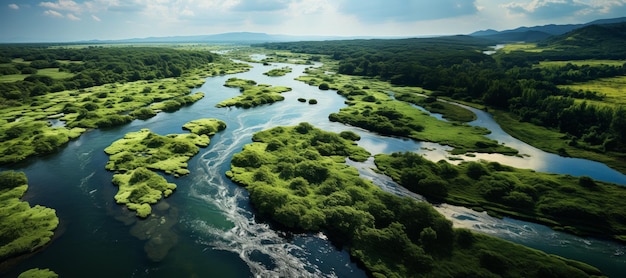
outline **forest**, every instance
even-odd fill
[[[159,79],[170,77],[180,77],[183,71],[199,67],[218,59],[216,55],[200,51],[181,51],[170,48],[138,47],[92,47],[82,48],[60,47],[56,48],[36,47],[4,46],[0,48],[0,75],[29,74],[24,79],[14,82],[0,82],[0,105],[11,106],[25,101],[31,97],[59,91],[81,89],[109,83]],[[57,79],[44,75],[36,74],[45,68],[58,68],[60,72],[72,73],[72,78]]]
[[[617,157],[623,161],[626,150],[626,109],[623,104],[609,105],[600,105],[590,102],[604,100],[604,93],[595,91],[576,91],[558,86],[572,83],[626,75],[626,64],[593,66],[568,63],[559,67],[539,67],[539,61],[572,61],[586,59],[597,59],[626,60],[626,53],[621,46],[626,42],[624,31],[626,24],[591,26],[539,43],[537,51],[522,51],[498,52],[493,55],[481,54],[485,47],[496,43],[492,41],[466,36],[426,39],[373,40],[271,43],[258,45],[272,50],[288,50],[296,52],[326,55],[337,63],[337,73],[383,79],[397,85],[418,86],[433,91],[432,96],[445,97],[482,105],[509,113],[518,120],[554,130],[563,134],[563,139],[572,147]]]

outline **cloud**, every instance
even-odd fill
[[[367,1],[359,0],[341,0],[338,7],[339,11],[345,14],[349,14],[354,15],[362,21],[377,22],[393,21],[400,22],[410,22],[450,18],[467,15],[476,14],[478,11],[475,0],[442,0],[434,1],[400,0],[396,1],[384,0],[371,0]]]
[[[83,11],[82,10],[81,6],[77,3],[73,1],[69,0],[57,0],[57,2],[41,2],[40,1],[39,6],[54,10],[69,11],[76,13],[80,13]]]
[[[11,3],[13,4],[9,4],[8,7],[11,9],[18,10],[20,8],[17,4]]]
[[[288,7],[290,1],[286,0],[248,0],[246,1],[242,1],[238,4],[232,7],[232,10],[236,11],[251,12],[262,12],[275,11],[282,10]]]
[[[68,13],[67,15],[66,13],[66,17],[71,20],[74,21],[80,21],[81,19],[73,14],[72,13]]]
[[[52,10],[45,10],[43,14],[47,16],[59,18],[63,18],[64,16],[60,13],[56,11]]]
[[[572,0],[534,0],[530,2],[522,3],[517,2],[511,3],[504,6],[511,14],[522,14],[534,19],[552,19],[572,16],[585,9],[589,8],[590,5]]]
[[[100,18],[95,15],[91,15],[91,18],[95,21],[99,22],[102,20]]]
[[[554,21],[556,19],[567,18],[576,20],[580,22],[598,19],[598,18],[621,17],[626,13],[626,0],[533,0],[522,2],[514,2],[503,5],[509,14],[517,15],[521,15],[534,20]]]

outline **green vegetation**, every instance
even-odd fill
[[[341,109],[339,113],[334,113],[329,116],[330,120],[364,128],[381,134],[408,137],[416,140],[433,142],[453,147],[452,154],[460,154],[469,152],[500,153],[514,155],[518,152],[484,136],[490,132],[486,129],[467,125],[462,123],[441,121],[425,113],[405,102],[395,100],[386,93],[392,91],[397,93],[414,95],[418,88],[411,88],[393,87],[388,83],[344,75],[327,75],[324,69],[309,69],[306,76],[297,78],[311,85],[316,85],[320,82],[328,82],[338,93],[347,98],[348,107]],[[473,113],[464,112],[463,119],[468,119]]]
[[[226,124],[222,121],[214,118],[207,119],[200,119],[191,121],[183,125],[183,129],[189,130],[191,132],[198,135],[204,135],[211,136],[218,132],[222,131],[226,128]]]
[[[592,180],[588,177],[577,177],[539,173],[529,170],[517,169],[494,162],[468,162],[455,166],[443,161],[434,163],[415,153],[395,153],[390,155],[382,154],[376,156],[375,162],[379,169],[406,188],[431,199],[485,210],[496,215],[502,215],[542,223],[572,233],[608,237],[626,242],[626,210],[622,204],[626,194],[626,187]]]
[[[281,67],[283,68],[279,68],[273,69],[263,74],[265,75],[274,77],[283,76],[287,74],[288,73],[292,72],[292,68],[288,67]]]
[[[24,272],[19,275],[18,278],[55,278],[60,277],[56,273],[48,269],[44,269],[34,268],[36,269],[31,269]]]
[[[31,207],[28,202],[19,200],[25,193],[28,187],[28,181],[26,175],[21,172],[5,171],[0,173],[0,261],[4,261],[13,257],[33,252],[41,248],[51,241],[53,234],[59,223],[55,210],[37,205]]]
[[[0,164],[17,162],[32,156],[51,153],[90,128],[106,128],[128,123],[134,119],[147,119],[162,111],[171,112],[197,101],[203,97],[202,93],[189,94],[190,89],[202,85],[207,76],[246,71],[247,65],[234,63],[204,51],[180,50],[164,47],[86,47],[63,48],[27,47],[19,48],[6,46],[0,48],[0,58],[7,57],[0,66],[0,75],[20,71],[37,71],[21,81],[0,84]],[[59,75],[50,76],[56,67]]]
[[[419,86],[430,91],[429,96],[444,97],[485,106],[491,111],[498,110],[510,114],[511,122],[525,122],[560,133],[564,141],[574,142],[569,146],[583,151],[567,151],[571,155],[580,155],[584,158],[619,162],[609,165],[621,171],[626,171],[626,129],[623,124],[625,111],[621,94],[601,91],[606,89],[606,84],[594,91],[588,86],[570,87],[575,84],[594,84],[587,82],[619,81],[626,73],[626,67],[618,61],[624,61],[625,50],[622,46],[626,42],[623,34],[626,23],[612,25],[588,26],[534,45],[525,44],[508,46],[492,55],[484,55],[481,51],[494,42],[478,38],[459,36],[438,38],[391,40],[367,40],[273,43],[258,45],[274,50],[286,50],[313,55],[324,55],[333,60],[334,67],[327,70],[343,74],[367,77],[388,81],[396,85]],[[616,61],[609,63],[589,63],[588,60],[605,60]],[[582,61],[558,64],[550,61]],[[540,137],[528,142],[536,145]],[[356,119],[347,123],[355,124]]]
[[[432,113],[437,113],[442,114],[444,118],[451,121],[466,122],[470,122],[476,119],[476,115],[469,110],[456,105],[445,102],[439,101],[433,97],[428,97],[415,94],[407,93],[395,94],[396,99],[414,104],[420,106],[424,108]]]
[[[244,146],[242,152],[234,155],[227,176],[239,184],[245,186],[250,193],[250,200],[260,214],[269,218],[284,228],[299,231],[324,231],[332,241],[346,247],[357,261],[364,266],[371,277],[543,277],[550,275],[561,277],[585,277],[602,274],[598,270],[585,264],[550,255],[502,240],[474,233],[465,229],[453,229],[451,223],[438,213],[427,203],[399,197],[383,191],[366,180],[360,178],[357,170],[344,164],[346,157],[360,162],[370,155],[352,141],[357,135],[352,132],[332,133],[317,129],[306,122],[293,127],[279,127],[256,133],[253,137],[253,143]]]
[[[114,142],[104,150],[111,157],[105,169],[117,172],[113,177],[113,183],[118,186],[119,190],[115,197],[117,204],[125,204],[128,208],[137,212],[137,216],[144,218],[150,215],[152,211],[151,205],[157,203],[163,196],[167,197],[172,194],[176,187],[174,183],[169,183],[160,175],[154,171],[163,171],[167,174],[171,174],[177,177],[188,174],[187,161],[199,152],[199,147],[207,147],[210,142],[209,136],[227,127],[224,122],[214,119],[201,119],[184,124],[184,128],[194,132],[187,134],[172,134],[164,136],[153,133],[147,129],[129,133],[123,138]]]
[[[242,95],[240,96],[223,101],[217,104],[217,107],[228,107],[232,106],[245,108],[249,108],[265,104],[270,104],[275,102],[285,100],[281,93],[291,91],[291,88],[281,86],[273,87],[272,86],[263,84],[257,85],[255,81],[236,78],[231,78],[226,81],[224,86],[228,87],[239,88]]]

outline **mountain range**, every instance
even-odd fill
[[[597,20],[582,24],[572,24],[558,25],[554,24],[530,27],[520,27],[515,29],[500,31],[492,30],[492,29],[477,31],[468,35],[475,37],[479,37],[501,42],[523,41],[528,42],[535,42],[543,40],[553,36],[563,35],[574,30],[593,25],[605,25],[626,22],[626,17],[622,17],[618,18]]]

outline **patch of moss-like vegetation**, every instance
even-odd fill
[[[54,209],[49,208],[37,205],[31,207],[28,202],[19,200],[25,193],[28,187],[28,181],[26,175],[21,172],[5,171],[0,173],[0,261],[4,261],[13,257],[33,252],[49,243],[59,222]]]
[[[275,102],[284,100],[284,97],[280,94],[292,90],[291,88],[282,86],[271,87],[273,86],[263,84],[257,85],[255,81],[236,78],[229,78],[226,82],[224,86],[229,87],[239,88],[242,95],[240,96],[223,101],[217,104],[217,107],[228,107],[233,106],[238,107],[249,108],[265,104],[270,104]]]
[[[187,163],[193,156],[199,152],[199,147],[207,147],[210,142],[209,136],[225,128],[225,123],[215,119],[201,119],[185,124],[185,127],[195,133],[181,134],[173,134],[162,136],[154,133],[147,129],[129,133],[123,138],[112,143],[105,151],[110,157],[109,161],[106,166],[107,170],[116,172],[113,178],[113,183],[118,186],[119,190],[115,197],[117,203],[124,204],[130,209],[136,211],[138,216],[144,218],[151,214],[151,205],[156,204],[159,200],[172,194],[176,187],[174,183],[169,183],[160,175],[153,171],[162,171],[177,177],[188,174]]]
[[[275,77],[283,76],[287,74],[288,73],[292,72],[292,68],[290,67],[283,67],[281,68],[276,68],[264,73],[264,75]]]
[[[395,153],[390,155],[382,154],[376,156],[375,162],[379,169],[406,188],[433,200],[482,209],[496,215],[505,216],[542,223],[574,234],[588,234],[616,239],[623,242],[626,237],[626,209],[623,205],[623,201],[626,197],[626,188],[623,186],[596,181],[588,177],[578,177],[541,173],[502,165],[496,162],[466,162],[456,166],[443,161],[434,163],[417,154],[411,153]]]
[[[62,50],[39,47],[0,47],[0,51],[8,57],[23,57],[28,60],[14,59],[9,66],[19,68],[40,64],[35,71],[51,67],[61,68],[64,73],[71,73],[73,77],[56,79],[43,75],[34,74],[22,80],[0,84],[0,160],[0,164],[12,163],[24,160],[29,157],[53,152],[70,140],[79,136],[88,129],[113,127],[129,123],[135,119],[148,119],[162,111],[171,112],[197,101],[203,97],[202,93],[189,94],[190,90],[203,84],[207,76],[212,76],[247,71],[250,65],[235,63],[205,51],[176,50],[165,47],[135,48],[131,47],[86,49],[80,47]],[[48,57],[48,60],[29,60],[36,57]],[[73,60],[65,60],[69,54]],[[55,60],[50,57],[65,57]]]
[[[519,151],[500,144],[496,141],[484,136],[491,132],[486,128],[472,126],[462,123],[441,121],[414,107],[409,103],[391,98],[390,92],[411,94],[424,91],[418,88],[404,87],[395,87],[388,83],[359,77],[335,74],[327,74],[324,68],[310,68],[306,70],[309,75],[300,77],[297,79],[313,86],[317,86],[321,83],[326,82],[341,95],[347,98],[347,107],[343,108],[337,113],[329,114],[329,120],[360,127],[380,134],[406,137],[421,141],[433,142],[453,147],[452,154],[461,154],[470,152],[489,153],[500,153],[510,155],[516,155]]]
[[[43,269],[35,268],[26,271],[22,273],[17,277],[20,278],[55,278],[59,277],[59,275],[49,269]]]
[[[214,118],[208,119],[200,119],[191,121],[183,125],[183,129],[188,130],[195,134],[211,136],[218,132],[222,131],[226,128],[226,124],[222,121]]]
[[[429,111],[433,113],[437,113],[442,114],[444,118],[451,121],[466,122],[470,122],[476,120],[476,115],[472,111],[450,103],[439,101],[434,97],[429,97],[408,93],[402,93],[398,94],[395,94],[395,98],[399,100],[411,103],[423,107]]]
[[[332,241],[348,249],[350,253],[366,270],[371,277],[543,277],[550,274],[560,277],[586,277],[602,274],[596,268],[577,262],[550,255],[499,239],[474,233],[465,229],[453,229],[451,222],[435,211],[430,204],[392,195],[360,177],[356,169],[346,165],[345,158],[363,162],[370,155],[351,140],[359,137],[351,132],[333,133],[320,130],[307,123],[292,127],[279,127],[259,132],[253,136],[253,143],[246,145],[241,152],[233,156],[228,177],[248,190],[251,202],[260,214],[269,218],[283,228],[298,231],[325,232]]]

